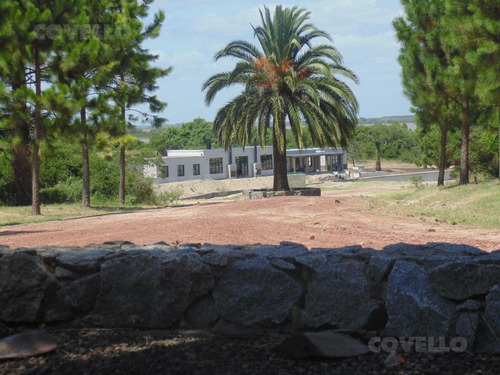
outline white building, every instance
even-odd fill
[[[272,146],[267,146],[263,148],[259,146],[235,147],[228,150],[220,149],[180,150],[169,150],[167,156],[162,156],[162,162],[160,166],[153,163],[144,166],[144,173],[146,177],[154,178],[156,183],[163,183],[197,179],[218,179],[265,176],[273,174],[273,165]],[[288,172],[292,173],[296,172],[311,173],[341,171],[347,168],[347,153],[342,148],[328,148],[324,149],[313,148],[303,150],[293,149],[287,151]]]

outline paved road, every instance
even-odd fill
[[[362,173],[362,177],[361,180],[366,181],[378,180],[383,181],[404,181],[409,179],[414,176],[421,176],[424,182],[428,182],[437,181],[439,172],[435,171],[436,172],[423,172],[404,174],[399,174],[395,175],[393,174],[373,175],[379,172],[370,172]],[[445,180],[451,180],[450,172],[446,170],[445,175]]]

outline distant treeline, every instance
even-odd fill
[[[358,124],[362,125],[379,124],[391,124],[394,122],[405,123],[407,124],[416,122],[415,121],[415,117],[412,115],[406,115],[404,116],[387,116],[375,118],[366,118],[362,117],[358,119]]]

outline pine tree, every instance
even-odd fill
[[[454,60],[454,66],[457,71],[469,74],[469,78],[476,82],[475,93],[479,100],[479,105],[482,112],[496,110],[498,115],[499,151],[499,179],[500,177],[500,16],[500,5],[499,1],[483,0],[471,0],[461,3],[454,1],[446,1],[448,36],[448,43],[455,49],[461,52],[461,59]]]
[[[447,136],[449,129],[456,120],[453,115],[454,103],[447,86],[449,62],[441,44],[440,37],[442,30],[439,21],[444,11],[444,5],[440,3],[431,3],[423,0],[411,1],[407,0],[402,2],[405,8],[406,16],[397,18],[393,23],[397,32],[397,36],[402,45],[400,52],[399,61],[402,67],[402,79],[405,94],[410,100],[413,105],[413,110],[416,114],[417,124],[424,134],[431,129],[433,125],[438,127],[441,135],[438,185],[444,185],[444,174],[447,163]]]
[[[9,107],[9,99],[17,104],[12,106],[8,115],[24,113],[26,117],[20,116],[16,119],[20,124],[28,120],[33,133],[31,154],[32,182],[32,211],[34,215],[40,215],[40,150],[42,142],[50,134],[46,126],[53,125],[57,126],[65,122],[71,114],[67,101],[67,87],[54,80],[56,73],[53,69],[54,48],[60,35],[52,33],[48,25],[54,25],[71,24],[72,17],[79,8],[80,1],[72,0],[61,2],[50,2],[39,0],[31,0],[19,1],[9,0],[5,5],[8,9],[3,16],[6,23],[10,28],[8,48],[6,50],[14,54],[15,66],[8,64],[2,66],[2,77],[7,77],[7,81],[14,85],[13,90],[6,95],[2,95],[2,105]],[[21,102],[26,100],[26,112]],[[24,69],[25,74],[23,79],[21,73]],[[19,92],[19,96],[13,94]],[[26,134],[25,128],[22,134]]]
[[[62,80],[71,86],[71,98],[76,102],[77,115],[68,130],[77,135],[82,149],[82,207],[90,207],[90,172],[89,149],[97,134],[107,128],[111,121],[106,121],[114,113],[101,89],[111,82],[112,77],[111,73],[114,66],[111,37],[104,32],[106,25],[110,24],[116,15],[111,8],[112,3],[108,0],[85,0],[82,12],[75,21],[77,25],[93,25],[97,30],[87,30],[76,36],[66,32],[64,42],[58,50],[59,57],[58,66]]]
[[[0,149],[8,155],[12,166],[16,190],[16,203],[23,206],[31,204],[31,164],[30,141],[30,111],[27,103],[28,99],[27,81],[29,73],[26,64],[27,57],[23,40],[16,40],[18,33],[27,34],[28,30],[20,30],[26,24],[18,21],[24,17],[16,11],[15,3],[7,0],[0,5],[0,44],[2,48],[0,52],[0,114],[0,129],[2,142]]]
[[[165,120],[157,115],[167,106],[151,93],[157,89],[156,84],[157,80],[169,74],[173,68],[163,69],[151,66],[158,57],[144,49],[142,45],[145,40],[158,37],[164,18],[163,12],[157,12],[151,25],[144,26],[142,20],[148,16],[148,9],[153,0],[144,0],[140,3],[136,0],[127,0],[121,2],[117,8],[119,15],[116,22],[113,26],[114,37],[113,42],[116,64],[113,70],[114,78],[108,86],[108,92],[120,109],[120,120],[118,124],[118,130],[114,135],[120,136],[120,177],[119,200],[120,204],[125,204],[125,174],[127,138],[126,134],[127,128],[133,126],[133,122],[138,120],[137,116],[127,116],[127,112],[133,112],[155,127],[161,126]],[[148,104],[150,113],[133,108],[139,104]],[[125,31],[121,36],[120,31]]]

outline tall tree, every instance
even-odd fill
[[[108,86],[109,93],[120,109],[119,129],[114,135],[121,136],[120,149],[120,178],[119,201],[123,205],[125,201],[125,174],[127,138],[126,133],[127,127],[133,126],[133,122],[138,121],[138,116],[131,115],[127,116],[127,112],[132,112],[139,115],[143,120],[148,121],[151,126],[158,127],[166,121],[158,115],[167,105],[152,94],[157,88],[156,83],[159,79],[166,76],[171,72],[172,68],[164,69],[152,66],[159,56],[151,54],[143,48],[143,43],[148,39],[158,37],[165,17],[163,12],[156,13],[151,24],[144,26],[143,21],[148,15],[149,6],[154,0],[123,0],[116,6],[119,16],[113,27],[115,38],[114,48],[116,65],[113,70],[114,78]],[[133,106],[144,104],[149,105],[149,112],[139,110]]]
[[[448,35],[447,41],[450,47],[460,52],[460,59],[453,60],[453,66],[457,72],[469,74],[469,79],[476,82],[475,93],[479,99],[479,104],[482,112],[496,110],[498,116],[499,150],[499,179],[500,177],[500,16],[500,5],[499,1],[481,0],[473,0],[462,2],[447,0],[446,4]]]
[[[74,136],[78,136],[82,151],[82,180],[83,184],[82,195],[82,207],[90,207],[90,165],[89,150],[97,134],[101,131],[108,130],[114,113],[102,88],[111,82],[113,68],[116,64],[113,59],[112,46],[114,42],[113,36],[105,32],[105,28],[111,24],[116,15],[111,8],[111,2],[107,0],[86,0],[84,8],[76,21],[78,25],[93,25],[94,29],[81,30],[76,36],[71,30],[66,30],[61,44],[56,52],[59,56],[57,69],[60,73],[59,79],[71,86],[71,98],[75,101],[76,115],[72,122],[72,126],[67,128]]]
[[[441,37],[443,33],[443,26],[441,21],[444,14],[444,2],[431,2],[424,0],[402,0],[406,15],[402,17],[398,17],[393,23],[397,33],[397,37],[402,45],[400,52],[399,61],[402,67],[402,79],[405,94],[412,103],[416,118],[417,124],[424,133],[431,130],[432,126],[436,125],[439,129],[441,134],[438,185],[443,185],[445,170],[447,163],[447,138],[449,130],[457,124],[456,112],[457,102],[456,91],[451,89],[449,83],[452,76],[449,70],[450,60],[443,48]]]
[[[12,107],[14,114],[25,113],[16,119],[20,125],[28,118],[33,130],[31,157],[32,179],[32,213],[40,216],[40,149],[43,139],[49,132],[45,131],[48,124],[60,125],[71,114],[65,99],[66,86],[54,81],[54,72],[51,65],[54,55],[54,48],[58,35],[51,33],[50,25],[71,24],[75,14],[80,8],[80,1],[72,0],[61,2],[50,2],[38,0],[8,0],[6,4],[7,11],[3,16],[11,28],[9,35],[8,51],[14,53],[15,66],[4,65],[2,76],[8,75],[7,80],[14,84],[13,91],[19,94],[15,100],[17,104]],[[27,133],[23,124],[23,136]],[[24,81],[21,73],[24,69]],[[27,111],[24,110],[24,99]]]
[[[204,83],[203,88],[206,92],[206,104],[211,104],[217,93],[224,88],[236,85],[243,85],[244,91],[219,110],[214,121],[214,129],[224,147],[228,147],[234,140],[244,145],[250,141],[252,136],[252,127],[257,124],[261,146],[265,144],[266,134],[270,129],[273,139],[274,177],[273,190],[289,190],[287,174],[286,143],[286,122],[288,121],[297,145],[302,148],[305,140],[302,123],[304,120],[310,131],[313,142],[321,145],[337,145],[346,146],[348,140],[353,134],[357,119],[358,103],[350,88],[336,76],[340,75],[357,82],[356,76],[342,64],[341,54],[330,44],[311,45],[318,38],[325,38],[331,40],[330,36],[308,22],[310,13],[297,7],[287,8],[276,6],[273,16],[267,7],[260,11],[262,25],[253,28],[261,49],[245,41],[233,41],[215,55],[216,60],[228,56],[240,59],[233,71],[217,74],[211,77]]]
[[[27,55],[26,46],[22,40],[15,39],[19,33],[27,35],[27,30],[18,30],[27,25],[23,22],[18,22],[23,16],[17,12],[14,1],[5,1],[0,6],[0,45],[2,45],[0,52],[0,129],[2,142],[0,149],[7,155],[12,167],[16,191],[16,203],[23,206],[31,204],[31,164],[30,141],[30,111],[27,103],[28,99],[27,81],[29,77],[29,72],[26,66]]]

